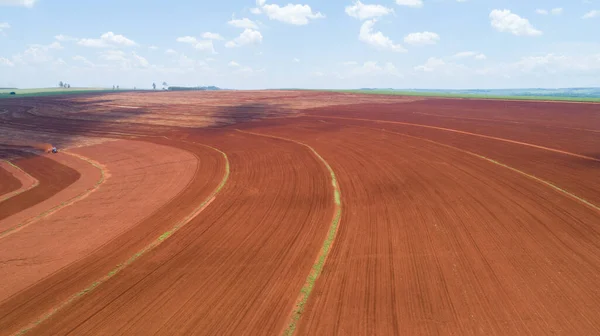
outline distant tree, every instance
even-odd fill
[[[59,83],[59,87],[63,88],[64,86],[64,84],[61,80]]]
[[[71,86],[69,83],[67,87],[68,88],[69,88],[70,90]]]
[[[152,85],[154,90],[156,90],[156,83],[153,83]]]
[[[113,90],[115,90],[115,85],[113,85]]]
[[[168,83],[167,82],[163,82],[162,84],[163,88],[164,88],[168,87]]]
[[[119,86],[117,84],[116,89],[119,90]]]

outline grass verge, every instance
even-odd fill
[[[318,256],[302,288],[301,289],[287,326],[283,332],[283,335],[290,336],[294,334],[298,323],[305,309],[306,304],[317,280],[321,273],[332,245],[335,239],[341,218],[342,211],[341,194],[338,182],[335,174],[333,170],[326,160],[314,149],[308,145],[298,141],[281,137],[252,132],[239,130],[236,130],[240,132],[260,136],[278,139],[295,143],[303,146],[309,149],[326,167],[330,174],[334,197],[333,201],[335,205],[334,216],[329,228],[328,233]]]
[[[124,262],[118,265],[103,277],[88,286],[82,290],[72,295],[68,299],[27,326],[13,335],[23,335],[38,325],[51,317],[59,311],[76,300],[88,294],[124,269],[146,253],[158,246],[193,219],[199,213],[215,199],[216,195],[220,192],[227,182],[230,174],[230,165],[227,155],[223,151],[207,145],[198,144],[212,149],[220,153],[225,160],[226,165],[224,176],[217,188],[212,192],[204,202],[194,209],[194,211],[179,222],[170,230],[164,233],[155,240],[132,256]]]

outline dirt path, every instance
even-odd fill
[[[1,202],[35,187],[40,183],[37,180],[28,174],[24,171],[13,164],[5,161],[0,161],[0,165],[3,169],[9,173],[19,181],[20,187],[12,191],[13,192],[3,194],[0,198],[0,202]]]
[[[6,195],[18,190],[22,187],[21,181],[17,178],[8,170],[6,166],[10,166],[5,162],[0,161],[0,199],[4,199]]]
[[[330,225],[333,212],[333,196],[329,171],[307,148],[291,142],[234,132],[230,135],[193,138],[198,141],[216,146],[226,152],[231,162],[231,176],[220,196],[196,218],[153,251],[146,255],[82,300],[77,302],[34,330],[36,334],[61,334],[70,331],[80,334],[205,334],[221,335],[245,333],[250,334],[276,334],[283,330],[299,292],[319,252]]]
[[[163,146],[174,142],[165,140],[151,140],[158,145],[137,141],[116,141],[97,146],[77,148],[72,151],[100,162],[108,167],[112,176],[99,190],[64,212],[60,212],[1,241],[4,260],[13,260],[3,265],[2,272],[8,278],[2,289],[4,296],[0,303],[0,322],[8,334],[18,331],[63,302],[72,295],[83,290],[124,262],[142,248],[157,239],[176,223],[192,213],[202,198],[207,196],[218,183],[217,178],[223,174],[222,158],[218,152],[201,146],[177,144],[182,150]],[[24,270],[18,266],[24,263],[31,264]],[[23,284],[16,280],[23,277],[27,282]]]
[[[15,196],[0,203],[0,221],[3,221],[0,225],[0,230],[4,231],[10,228],[11,224],[3,222],[7,218],[46,200],[74,183],[80,178],[80,174],[75,170],[52,159],[46,156],[32,156],[12,161],[19,167],[39,181],[39,185],[34,188]]]

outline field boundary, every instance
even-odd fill
[[[307,148],[322,162],[330,173],[332,186],[334,193],[334,197],[333,201],[335,206],[334,211],[334,215],[322,247],[300,292],[297,298],[295,306],[290,315],[289,321],[283,331],[283,335],[290,336],[294,334],[306,304],[317,280],[321,273],[336,236],[341,218],[342,211],[341,194],[335,173],[326,160],[312,147],[299,141],[294,140],[282,137],[236,129],[239,132],[258,136],[267,137],[295,143]]]
[[[39,180],[38,180],[13,163],[8,160],[1,160],[6,163],[13,168],[21,172],[29,178],[34,181],[34,183],[28,187],[22,188],[20,188],[20,189],[7,194],[0,198],[0,202],[2,202],[9,199],[22,193],[30,190],[38,186],[39,184]]]
[[[225,171],[222,179],[218,186],[214,189],[208,197],[186,217],[177,223],[168,231],[162,234],[149,244],[130,257],[124,262],[118,265],[106,275],[92,283],[82,290],[72,295],[66,300],[48,312],[40,316],[37,320],[32,322],[28,325],[12,335],[23,335],[41,323],[47,320],[71,303],[88,294],[113,277],[146,253],[154,249],[187,224],[213,202],[217,195],[223,188],[226,184],[229,178],[230,172],[230,164],[226,153],[214,147],[200,143],[185,141],[185,142],[197,144],[214,150],[220,153],[225,160]]]
[[[84,156],[66,151],[62,153],[75,157],[88,163],[96,168],[100,171],[101,177],[94,185],[83,192],[66,201],[47,210],[38,215],[28,219],[7,230],[0,232],[0,239],[4,238],[46,217],[59,211],[68,206],[72,205],[85,198],[95,191],[99,189],[102,184],[109,178],[108,170],[99,163]]]
[[[561,150],[547,147],[524,142],[491,136],[454,129],[435,126],[411,123],[404,122],[383,120],[358,118],[338,117],[333,116],[311,115],[306,115],[306,117],[332,119],[367,121],[375,123],[381,123],[394,124],[426,128],[438,130],[473,136],[514,144],[525,146],[570,156],[576,157],[582,159],[600,162],[600,159]]]
[[[568,191],[563,189],[552,183],[520,170],[495,160],[482,155],[447,144],[425,138],[410,135],[398,132],[368,127],[351,125],[351,126],[373,130],[408,137],[428,142],[458,151],[494,164],[501,167],[508,169],[544,185],[566,196],[579,202],[595,211],[600,212],[600,207]]]

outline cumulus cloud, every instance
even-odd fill
[[[590,19],[598,17],[600,17],[600,10],[592,10],[588,12],[581,18],[586,19]]]
[[[101,35],[100,39],[95,39],[83,38],[78,40],[77,44],[82,46],[98,48],[128,47],[137,45],[134,41],[129,39],[122,35],[116,34],[112,32],[108,32]]]
[[[202,51],[207,51],[216,54],[212,40],[198,40],[197,38],[190,36],[186,36],[182,37],[179,37],[175,40],[178,42],[185,43],[190,45],[196,49]]]
[[[206,32],[202,34],[202,38],[212,40],[222,40],[224,39],[220,34],[216,33],[208,32]]]
[[[234,61],[230,61],[228,65],[228,66],[233,67],[240,67],[240,64]]]
[[[24,7],[31,8],[36,4],[37,0],[0,0],[0,6],[20,6]]]
[[[535,13],[542,15],[546,15],[550,14],[555,15],[559,15],[563,13],[563,8],[554,8],[549,11],[545,9],[536,9]]]
[[[6,66],[13,67],[14,65],[14,63],[8,59],[1,57],[0,58],[0,65],[2,66]]]
[[[176,54],[178,53],[174,50],[172,49],[168,49],[164,52],[167,54]]]
[[[404,42],[408,44],[415,45],[432,45],[437,43],[440,39],[439,35],[435,33],[426,31],[424,32],[411,33],[404,38]]]
[[[491,26],[495,29],[500,32],[507,32],[517,36],[537,36],[542,35],[542,31],[535,29],[532,25],[528,20],[517,15],[513,13],[509,10],[500,10],[496,9],[491,12],[489,16],[491,20]]]
[[[376,19],[374,19],[365,21],[361,27],[359,35],[359,40],[363,42],[381,50],[388,50],[396,52],[406,52],[403,46],[399,44],[395,44],[390,38],[384,35],[379,31],[375,32],[373,28],[375,23],[376,23]]]
[[[232,48],[239,47],[247,45],[253,45],[262,43],[263,36],[260,32],[252,29],[246,28],[236,39],[229,41],[224,45],[228,48]]]
[[[148,49],[152,50],[156,50],[160,49],[156,46],[152,45],[148,47]]]
[[[423,6],[423,1],[421,0],[396,0],[396,4],[398,5],[411,7],[418,8]]]
[[[535,13],[536,12],[538,14],[543,15],[547,15],[549,14],[548,10],[544,9],[536,9]]]
[[[228,22],[229,25],[239,28],[246,29],[252,29],[257,30],[259,29],[257,24],[253,21],[247,18],[242,18],[244,19],[233,19],[229,21]]]
[[[26,64],[38,64],[50,62],[55,59],[52,55],[53,51],[63,49],[62,45],[58,42],[53,42],[52,44],[46,45],[35,44],[31,45],[22,53],[13,56],[13,60],[17,63]]]
[[[552,14],[555,15],[559,15],[563,13],[563,8],[553,8],[551,11]]]
[[[58,35],[54,36],[55,39],[62,42],[72,41],[76,41],[79,39],[77,38],[65,35],[59,34],[61,35]]]
[[[403,76],[393,63],[389,62],[382,65],[375,61],[368,61],[360,65],[355,62],[346,66],[350,68],[348,70],[344,71],[348,77],[365,76],[380,76],[385,75],[399,77]]]
[[[312,20],[325,18],[325,15],[319,12],[313,12],[312,8],[308,5],[294,4],[288,4],[282,7],[276,4],[266,4],[266,0],[257,0],[256,2],[258,7],[251,10],[253,13],[258,14],[263,13],[270,19],[294,25],[306,25]]]
[[[142,68],[148,68],[151,64],[143,57],[134,52],[128,54],[120,50],[107,50],[99,54],[100,58],[106,61],[117,63],[121,69]]]
[[[294,58],[292,61],[295,63],[299,63],[301,61],[297,58]]]
[[[9,23],[5,22],[0,22],[0,33],[1,33],[5,30],[10,28],[11,27]]]
[[[345,9],[346,14],[352,17],[356,18],[360,20],[364,20],[384,16],[394,12],[394,10],[381,5],[368,4],[364,4],[360,1],[355,1],[353,5],[347,6]]]

